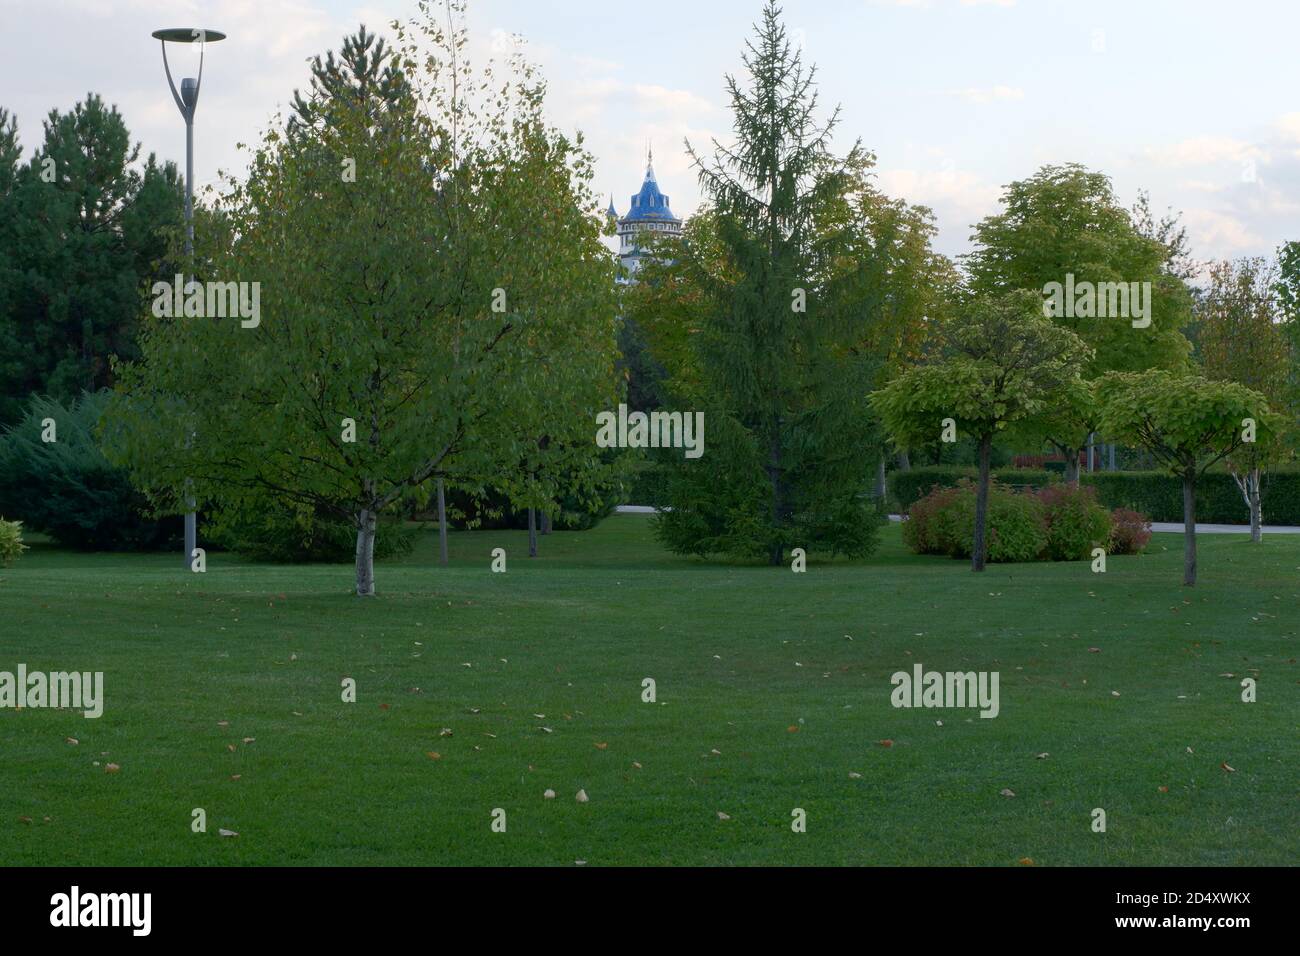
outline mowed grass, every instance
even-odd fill
[[[529,561],[523,532],[453,534],[451,567],[439,568],[432,534],[410,558],[378,566],[378,599],[355,599],[349,566],[268,567],[213,553],[204,576],[180,570],[178,556],[78,555],[38,546],[0,577],[0,670],[103,670],[107,705],[101,719],[48,709],[0,710],[0,865],[833,864],[1079,865],[1294,864],[1298,850],[1297,637],[1300,632],[1300,537],[1203,536],[1199,588],[1180,587],[1181,538],[1158,534],[1147,556],[1111,559],[1103,576],[1084,563],[996,566],[976,576],[961,562],[908,555],[894,525],[869,561],[812,563],[806,572],[676,558],[654,543],[644,516],[614,516],[593,532],[542,537],[542,557]],[[894,709],[889,675],[919,662],[928,670],[999,671],[1001,715],[982,720],[974,710]],[[490,573],[490,551],[507,548],[508,573]],[[1258,679],[1258,703],[1242,703],[1240,680]],[[356,679],[357,703],[341,701],[343,678]],[[807,833],[791,832],[793,809],[807,811]],[[207,833],[191,832],[193,809],[206,810]],[[644,677],[656,681],[657,703],[642,702]],[[1092,832],[1093,808],[1106,810],[1106,833]],[[506,833],[491,831],[494,808],[506,811]]]

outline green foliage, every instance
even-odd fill
[[[376,516],[427,496],[432,480],[502,490],[518,505],[542,506],[593,481],[603,468],[593,441],[594,417],[614,398],[615,304],[613,273],[590,185],[593,162],[582,146],[545,124],[543,81],[523,62],[472,70],[458,53],[467,41],[463,31],[447,33],[430,10],[397,33],[398,58],[409,93],[376,117],[365,101],[347,98],[329,104],[328,122],[297,126],[290,137],[271,129],[253,152],[247,180],[231,182],[215,203],[225,230],[199,238],[207,280],[261,282],[261,318],[254,328],[233,320],[151,320],[142,339],[143,360],[124,370],[110,435],[114,454],[171,510],[180,511],[186,491],[240,512],[272,495],[285,506],[354,517],[362,539]],[[373,579],[359,547],[357,592],[373,594]],[[355,443],[343,439],[344,419],[355,422]],[[346,158],[356,159],[355,182],[343,175]]]
[[[939,517],[953,502],[961,492],[955,484],[948,486],[935,486],[927,493],[913,502],[908,509],[906,519],[902,523],[901,530],[904,543],[909,549],[918,554],[945,554],[946,550],[939,535]]]
[[[5,520],[0,516],[0,566],[9,567],[20,557],[23,551],[27,549],[22,540],[21,526],[23,522]]]
[[[1266,445],[1276,440],[1281,418],[1270,410],[1266,398],[1258,392],[1233,382],[1211,381],[1198,376],[1154,370],[1143,373],[1109,373],[1099,381],[1098,393],[1104,407],[1100,429],[1114,439],[1145,448],[1177,476],[1194,476],[1243,447],[1243,421],[1255,420],[1257,441]]]
[[[1151,520],[1162,522],[1179,522],[1183,520],[1182,488],[1180,480],[1162,471],[1106,472],[1083,473],[1079,478],[1082,485],[1096,490],[1098,501],[1107,509],[1131,509],[1149,515]],[[1198,521],[1210,523],[1245,524],[1250,516],[1241,494],[1229,473],[1216,468],[1201,476],[1196,487],[1196,510]],[[963,478],[974,479],[976,471],[968,467],[927,466],[889,475],[890,500],[898,511],[905,512],[934,486],[951,487]],[[1269,524],[1300,526],[1300,470],[1289,467],[1276,469],[1264,475],[1262,480],[1263,512]],[[1043,489],[1061,476],[1048,470],[1006,469],[994,473],[994,477],[1005,485]]]
[[[336,515],[286,505],[270,496],[258,506],[246,504],[238,510],[229,508],[215,511],[208,516],[204,531],[217,546],[240,553],[252,560],[280,564],[313,563],[341,563],[354,561],[357,530],[354,522]],[[381,517],[374,547],[374,559],[380,560],[409,554],[418,538],[419,528],[408,524],[398,515]]]
[[[180,531],[179,520],[153,517],[147,499],[132,487],[127,471],[109,463],[97,444],[96,431],[109,399],[107,391],[87,394],[66,405],[51,397],[35,397],[30,401],[21,420],[8,428],[0,438],[0,511],[22,518],[29,527],[49,535],[62,545],[81,550],[145,550],[163,548],[175,542]],[[48,419],[52,424],[54,441],[42,441]]]
[[[1041,301],[1047,283],[1065,283],[1068,272],[1079,282],[1152,282],[1151,326],[1140,330],[1123,318],[1056,318],[1052,320],[1077,333],[1093,350],[1083,377],[1092,378],[1104,371],[1186,367],[1189,346],[1181,331],[1190,319],[1191,294],[1170,259],[1178,260],[1177,235],[1157,225],[1143,236],[1141,215],[1138,220],[1117,202],[1109,178],[1078,165],[1045,166],[1030,178],[1010,184],[1003,194],[1003,211],[982,221],[975,229],[975,250],[966,258],[973,292],[998,295],[1006,290],[1029,290]]]
[[[910,368],[871,396],[871,403],[896,443],[903,447],[919,447],[933,441],[941,431],[943,419],[954,419],[959,434],[989,439],[1007,427],[1042,413],[1062,387],[1076,378],[1090,351],[1072,332],[1056,326],[1042,316],[1038,299],[1031,293],[1016,293],[995,299],[972,299],[960,311],[960,318],[947,324],[943,331],[947,350],[930,363]]]
[[[1109,553],[1117,555],[1132,555],[1141,553],[1146,547],[1152,535],[1150,517],[1128,508],[1117,508],[1111,513],[1112,525]]]
[[[0,114],[0,425],[17,421],[30,394],[47,394],[63,402],[113,384],[113,360],[138,357],[136,334],[147,281],[176,271],[166,257],[168,237],[181,225],[183,189],[174,163],[159,164],[151,154],[142,165],[122,116],[93,92],[66,113],[54,109],[45,122],[44,140],[24,166],[17,166],[16,121]]]
[[[1085,560],[1091,558],[1093,549],[1099,547],[1106,549],[1111,544],[1112,520],[1110,513],[1098,503],[1095,490],[1091,487],[1058,484],[1048,486],[1037,494],[1043,505],[1047,532],[1046,556],[1055,561]]]
[[[987,559],[990,563],[1036,561],[1044,552],[1048,543],[1045,514],[1041,501],[1033,494],[1019,494],[996,482],[991,482],[989,489],[987,524]],[[927,527],[922,532],[911,536],[918,550],[925,546],[925,553],[941,553],[956,558],[971,558],[975,532],[977,487],[974,482],[963,480],[953,489],[936,489],[920,510]]]
[[[876,520],[865,517],[857,496],[871,485],[873,457],[861,450],[881,441],[864,400],[885,359],[858,346],[871,339],[873,323],[883,320],[884,277],[897,244],[876,245],[881,236],[909,237],[911,250],[929,242],[924,218],[883,215],[869,181],[872,158],[855,144],[842,159],[831,154],[829,144],[838,113],[821,123],[813,75],[788,39],[775,4],[770,1],[743,58],[748,82],[727,77],[736,142],[707,160],[695,153],[707,206],[663,268],[648,270],[632,313],[670,373],[668,388],[676,407],[704,412],[708,435],[705,456],[698,461],[668,460],[667,496],[672,508],[654,523],[662,541],[676,553],[764,556],[775,566],[793,546],[826,553],[863,554],[874,548]]]

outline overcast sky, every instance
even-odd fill
[[[877,153],[879,180],[886,192],[935,209],[942,252],[966,252],[972,223],[996,209],[1001,187],[1047,163],[1078,162],[1111,175],[1126,205],[1147,188],[1156,208],[1182,210],[1197,258],[1270,254],[1281,241],[1300,237],[1300,2],[1277,0],[786,0],[787,25],[819,69],[823,100],[843,105],[840,148],[857,138]],[[196,25],[226,31],[230,39],[210,46],[196,130],[198,184],[243,164],[234,144],[250,141],[308,80],[307,58],[333,47],[360,22],[385,31],[387,21],[413,13],[414,0],[0,0],[0,104],[16,113],[27,150],[41,138],[41,121],[52,108],[67,109],[92,90],[118,106],[143,149],[184,164],[184,127],[167,91],[153,28]],[[657,175],[678,216],[691,214],[700,194],[681,145],[685,137],[700,146],[730,130],[722,74],[738,68],[740,48],[761,8],[761,0],[470,0],[469,25],[477,50],[501,49],[518,32],[551,85],[548,110],[555,126],[584,132],[597,161],[596,189],[613,194],[621,213],[641,182],[646,142],[654,142]]]

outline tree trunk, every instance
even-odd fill
[[[1065,482],[1074,487],[1078,487],[1080,482],[1079,448],[1065,449]]]
[[[536,511],[533,507],[528,508],[528,528],[529,550],[529,557],[533,558],[537,556],[537,534]]]
[[[439,478],[437,482],[437,506],[439,526],[440,556],[440,564],[444,567],[448,565],[448,531],[443,478]]]
[[[986,556],[986,529],[990,475],[991,435],[985,435],[980,438],[979,451],[979,476],[976,501],[974,538],[972,546],[972,569],[975,573],[984,571]]]
[[[377,516],[372,510],[363,509],[357,517],[356,572],[356,594],[361,597],[375,596],[373,558]]]
[[[883,453],[878,463],[875,490],[875,497],[882,500],[886,495],[886,463]]]
[[[908,451],[904,450],[899,452],[898,456],[899,470],[904,471],[910,471],[910,460]]]
[[[1087,457],[1087,472],[1092,473],[1095,469],[1095,433],[1090,433],[1087,439],[1086,447]]]
[[[772,492],[772,501],[771,514],[773,539],[769,554],[769,561],[772,566],[778,566],[783,563],[784,549],[777,536],[780,534],[783,500],[780,471],[780,451],[779,436],[775,430],[770,438],[768,471]]]
[[[1254,468],[1250,473],[1249,480],[1249,497],[1251,528],[1251,541],[1259,544],[1262,540],[1261,478],[1260,468]]]
[[[540,534],[544,536],[549,535],[552,530],[552,519],[549,512],[542,512],[541,517],[541,523]]]
[[[1185,537],[1184,586],[1195,586],[1197,570],[1197,557],[1195,527],[1195,470],[1189,469],[1183,474],[1183,488]]]

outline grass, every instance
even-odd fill
[[[97,721],[68,710],[0,709],[0,864],[49,865],[831,864],[1126,865],[1291,864],[1298,856],[1296,639],[1300,628],[1300,537],[1203,536],[1199,588],[1180,587],[1181,539],[1157,534],[1147,556],[1110,559],[1108,574],[1091,574],[1088,563],[998,566],[974,576],[963,563],[908,555],[894,526],[869,561],[810,564],[807,573],[672,557],[655,545],[643,516],[615,516],[591,532],[541,538],[542,557],[529,561],[523,532],[453,534],[451,568],[438,568],[432,535],[408,558],[378,566],[378,599],[352,598],[348,566],[266,567],[213,553],[203,576],[179,570],[179,556],[79,555],[38,546],[0,576],[0,670],[103,670],[106,710]],[[927,669],[999,671],[1002,714],[989,721],[968,710],[893,709],[889,675],[921,661]],[[1240,702],[1242,676],[1258,679],[1258,703]],[[508,573],[489,572],[492,547],[508,550]],[[357,680],[357,703],[341,702],[342,678]],[[191,833],[192,809],[206,810],[207,833]],[[807,833],[791,832],[792,809],[807,811]],[[491,832],[493,808],[506,810],[507,833]],[[657,703],[642,702],[643,678],[656,680]],[[1106,833],[1091,831],[1095,807],[1107,812]]]

